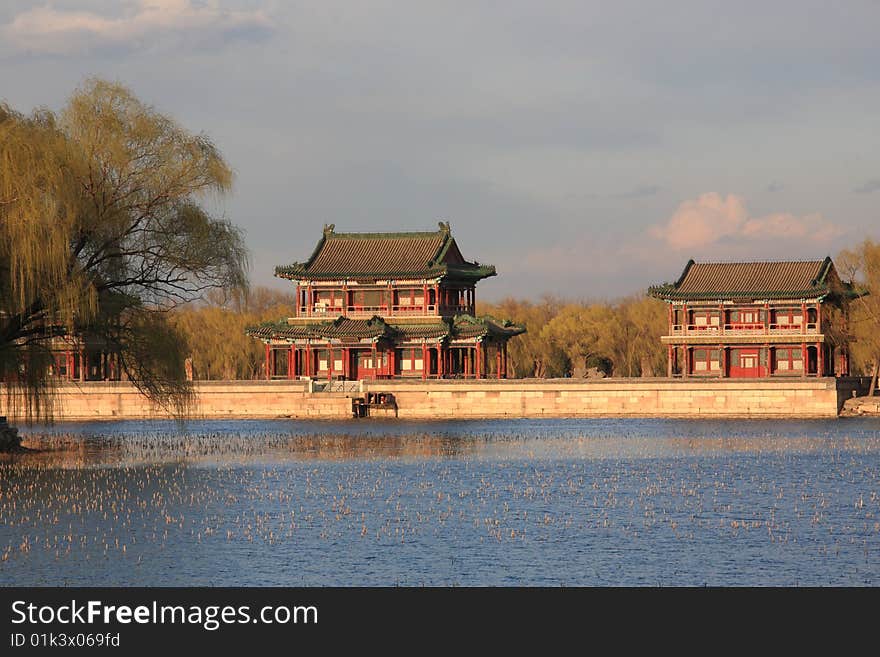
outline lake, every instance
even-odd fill
[[[0,585],[188,586],[439,585],[843,585],[880,585],[880,418],[809,421],[596,419],[421,422],[367,420],[344,422],[263,421],[133,422],[61,424],[20,430],[36,453],[0,456]]]

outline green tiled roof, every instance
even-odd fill
[[[276,267],[275,273],[277,277],[295,280],[363,280],[448,277],[460,280],[477,280],[496,275],[494,266],[465,261],[453,237],[448,223],[441,222],[439,230],[431,232],[345,233],[336,233],[333,224],[325,226],[323,234],[308,261]]]
[[[457,315],[453,321],[453,337],[460,338],[471,338],[487,336],[512,337],[526,332],[525,328],[507,321],[497,321],[490,317],[479,318],[469,315]]]
[[[368,320],[356,320],[340,317],[335,320],[292,325],[285,322],[269,323],[247,329],[247,335],[266,341],[271,340],[283,340],[310,339],[323,340],[349,338],[362,339],[374,339],[385,338],[395,342],[428,339],[471,339],[488,336],[508,338],[526,332],[523,327],[507,322],[502,322],[489,318],[478,318],[468,315],[458,315],[451,321],[441,319],[427,324],[389,324],[383,318],[376,316]]]
[[[823,260],[796,261],[697,263],[691,259],[676,282],[653,286],[648,290],[650,295],[667,300],[763,299],[783,299],[820,298],[832,294],[853,295],[852,288],[840,281],[830,257]]]

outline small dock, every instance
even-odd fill
[[[365,397],[357,397],[352,399],[352,418],[359,418],[372,417],[377,415],[388,416],[393,412],[395,418],[398,418],[398,407],[396,399],[392,393],[378,392],[367,392]]]

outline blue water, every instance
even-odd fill
[[[59,425],[22,431],[39,453],[0,458],[0,585],[880,585],[880,420],[857,418],[823,421],[507,420],[476,422],[303,422],[290,420],[218,422],[128,422]]]

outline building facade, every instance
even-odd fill
[[[118,350],[105,340],[83,334],[61,335],[52,338],[50,345],[52,360],[48,374],[62,381],[119,381],[125,378],[121,365]]]
[[[509,323],[475,316],[475,288],[478,281],[497,274],[494,267],[464,260],[447,223],[441,223],[438,231],[394,233],[336,233],[333,225],[328,225],[308,261],[276,268],[275,275],[295,283],[296,314],[284,321],[248,329],[248,335],[265,342],[267,378],[289,378],[306,377],[349,380],[389,378],[507,378],[507,341],[525,330]]]
[[[848,305],[855,292],[841,281],[830,258],[815,261],[704,263],[689,261],[676,283],[658,285],[649,289],[649,294],[668,303],[668,330],[661,340],[668,348],[668,377],[724,377],[737,378],[842,376],[850,374],[847,328]]]

